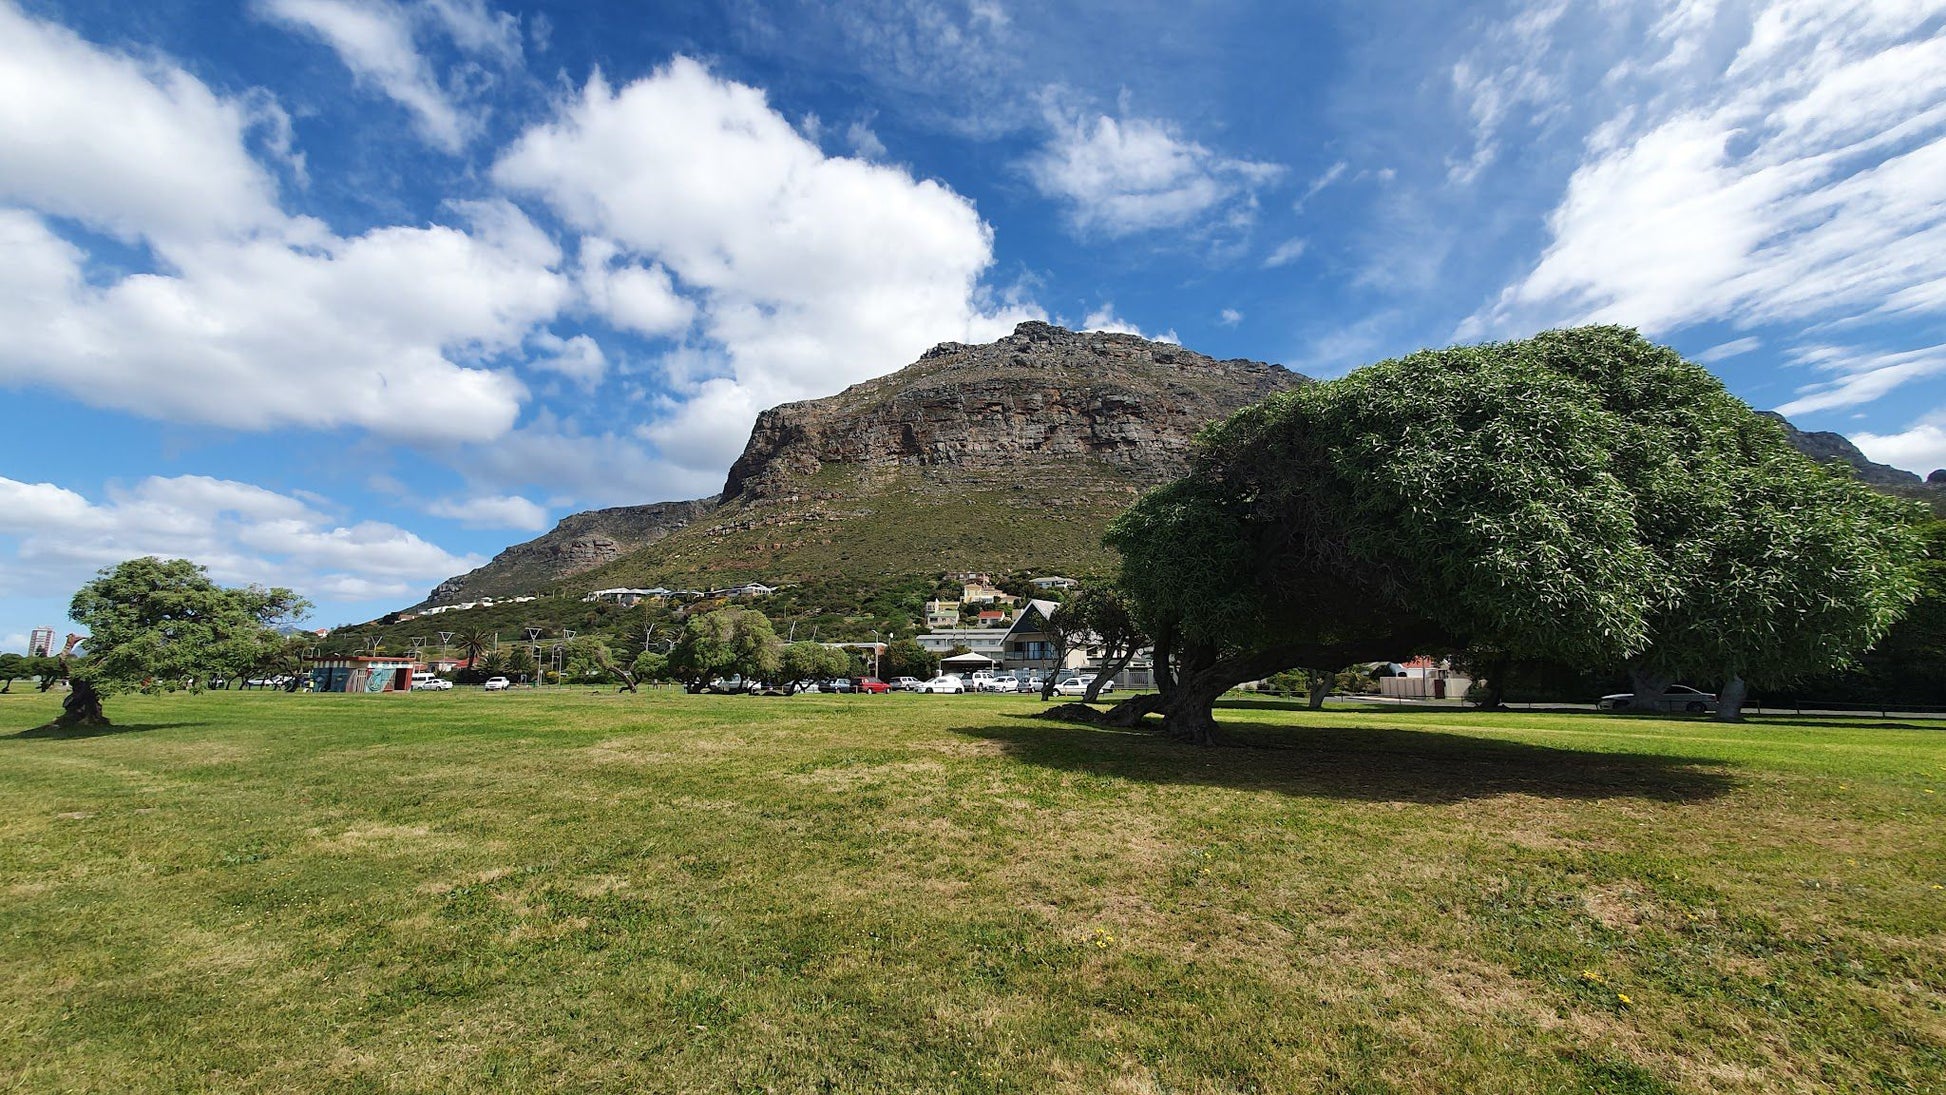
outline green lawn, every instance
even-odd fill
[[[111,699],[117,733],[66,739],[0,736],[0,1089],[15,1091],[1053,1091],[1090,1092],[1481,1091],[1946,1091],[1946,730],[1871,721],[1763,721],[1744,726],[1570,715],[1226,708],[1242,747],[1207,750],[1026,719],[1029,697],[720,697],[460,692],[370,697],[255,694]],[[56,712],[55,696],[0,695],[0,726],[31,727]]]

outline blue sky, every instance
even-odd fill
[[[1790,0],[1491,4],[1158,2],[1018,4],[1015,0],[735,0],[715,5],[490,3],[486,0],[0,0],[0,491],[0,649],[22,649],[31,626],[61,623],[68,595],[97,568],[137,554],[186,555],[226,582],[290,584],[315,601],[321,625],[371,618],[579,509],[712,494],[758,410],[892,371],[940,340],[987,341],[1026,317],[1177,339],[1204,353],[1272,360],[1320,377],[1423,346],[1505,337],[1584,320],[1629,323],[1707,363],[1751,404],[1853,436],[1873,457],[1921,472],[1946,464],[1946,10],[1937,2]]]

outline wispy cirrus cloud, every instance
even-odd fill
[[[1625,50],[1601,83],[1610,113],[1589,131],[1581,159],[1547,220],[1547,245],[1528,269],[1459,327],[1457,337],[1470,339],[1574,322],[1622,322],[1661,337],[1700,324],[1725,322],[1783,346],[1784,356],[1831,376],[1800,388],[1783,412],[1808,413],[1865,403],[1939,370],[1929,337],[1946,317],[1946,28],[1928,6],[1827,0],[1773,0],[1748,4],[1623,4],[1610,10],[1644,29],[1640,49]],[[1529,5],[1535,27],[1553,26],[1560,4]],[[1480,108],[1483,121],[1505,114],[1491,105]]]
[[[510,67],[522,62],[522,38],[517,18],[489,8],[483,0],[421,0],[416,4],[391,0],[256,0],[255,10],[262,17],[313,36],[329,47],[361,83],[367,84],[406,109],[423,139],[444,151],[457,154],[480,130],[479,105],[453,81],[443,81],[422,45],[435,32],[451,41],[462,53]]]

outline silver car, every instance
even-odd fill
[[[1688,686],[1674,685],[1665,691],[1657,705],[1659,710],[1673,712],[1702,713],[1716,707],[1717,696]],[[1603,695],[1597,706],[1604,710],[1623,710],[1629,708],[1634,698],[1633,693]]]

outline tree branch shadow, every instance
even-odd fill
[[[192,722],[176,722],[172,723],[137,723],[88,726],[57,726],[51,724],[24,730],[5,736],[10,739],[43,740],[71,740],[125,734],[138,733],[200,725]]]
[[[997,743],[1009,757],[1027,764],[1161,784],[1190,784],[1341,800],[1447,804],[1511,794],[1578,800],[1633,798],[1672,803],[1702,802],[1728,793],[1739,784],[1720,760],[1659,754],[1584,751],[1428,730],[1396,728],[1282,726],[1225,722],[1221,729],[1236,747],[1214,749],[1180,744],[1150,732],[1042,722],[1010,715],[1021,724],[956,727],[952,732]]]

